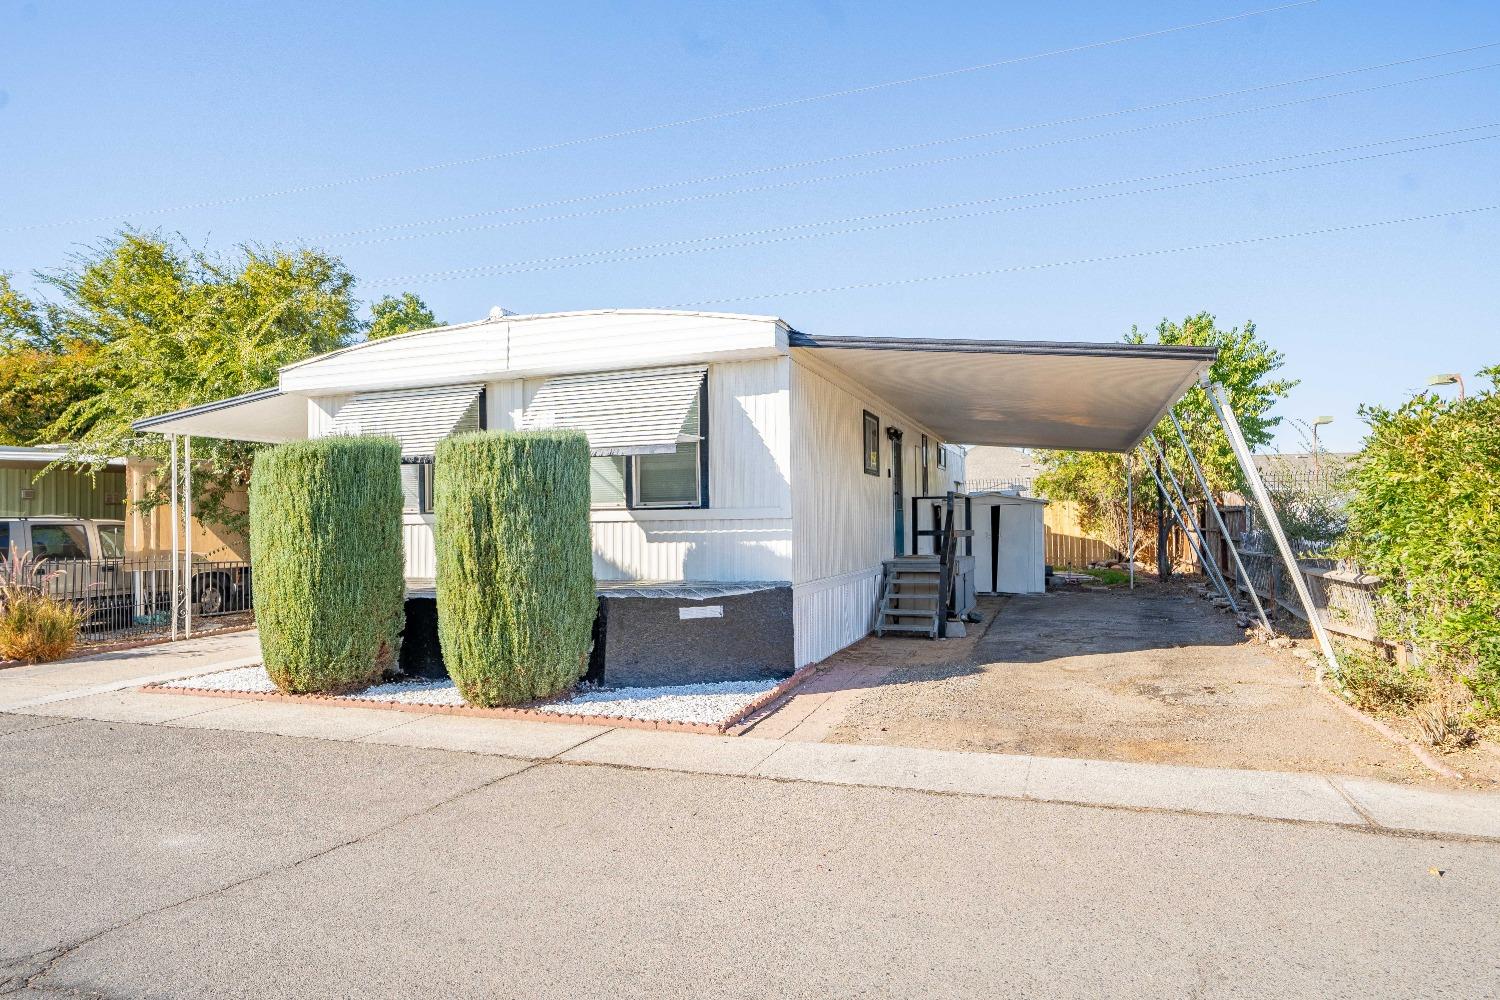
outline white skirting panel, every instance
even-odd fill
[[[405,551],[406,578],[429,580],[435,578],[435,549],[431,516],[414,515],[410,514],[403,517],[403,540]]]
[[[797,668],[820,661],[864,637],[873,629],[881,569],[875,568],[794,586],[795,655]]]

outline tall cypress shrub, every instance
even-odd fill
[[[397,664],[405,593],[399,444],[389,439],[333,437],[281,445],[259,453],[254,462],[250,490],[251,549],[255,608],[265,666],[276,686],[289,693],[337,694],[370,685]]]
[[[438,445],[434,469],[434,491],[438,628],[445,665],[465,700],[481,707],[514,704],[564,692],[584,674],[596,607],[589,522],[589,448],[580,432],[479,432],[455,436]]]

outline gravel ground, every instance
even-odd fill
[[[1230,618],[1180,587],[1147,585],[1136,590],[1066,591],[1005,599],[987,632],[976,642],[943,656],[941,644],[911,640],[869,640],[845,654],[852,670],[865,646],[887,663],[895,643],[904,643],[909,657],[854,697],[827,738],[830,742],[869,743],[1269,770],[1316,771],[1429,783],[1440,781],[1402,749],[1343,713],[1316,688],[1309,668],[1287,652],[1249,643]],[[1478,771],[1474,784],[1488,784]]]
[[[581,689],[567,699],[530,706],[531,710],[560,715],[591,715],[612,718],[715,724],[730,717],[781,682],[771,679],[654,687],[603,688]],[[451,680],[423,680],[387,682],[342,697],[353,700],[439,706],[460,706],[465,704]],[[162,687],[256,694],[275,693],[277,689],[261,665],[222,671],[166,683]]]

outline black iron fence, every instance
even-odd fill
[[[61,571],[46,584],[47,592],[88,612],[82,637],[85,642],[102,643],[171,636],[175,603],[177,634],[182,635],[190,628],[193,634],[249,623],[254,615],[250,565],[242,561],[193,561],[191,572],[185,574],[179,564],[176,581],[182,595],[174,603],[174,578],[172,560],[165,558],[95,560],[47,559],[38,565],[46,571]]]

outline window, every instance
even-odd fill
[[[99,525],[98,532],[101,559],[119,559],[124,557],[124,525]]]
[[[591,458],[590,474],[591,506],[596,508],[611,507],[619,508],[626,506],[626,467],[627,459],[623,456],[595,456]]]
[[[403,513],[412,513],[423,514],[432,512],[432,463],[428,461],[405,461],[400,467],[403,498]]]
[[[869,411],[863,411],[863,456],[864,472],[869,475],[878,476],[880,472],[880,422],[878,417]]]
[[[0,559],[8,558],[10,554],[11,536],[11,527],[9,522],[0,521]]]
[[[939,443],[937,447],[937,460],[938,468],[943,469],[947,467],[946,456],[946,445]]]
[[[699,508],[709,506],[706,493],[707,467],[706,421],[703,417],[706,406],[706,379],[688,409],[673,452],[627,456],[596,456],[591,459],[591,506],[598,508]]]
[[[88,559],[88,547],[86,531],[82,525],[64,524],[33,524],[31,528],[32,552],[36,558],[75,559]]]

